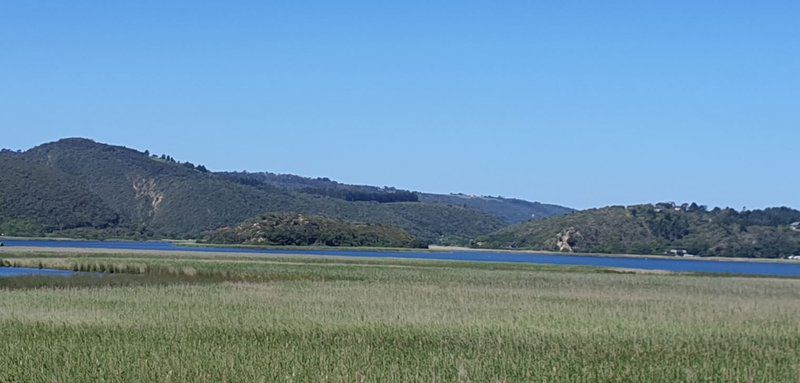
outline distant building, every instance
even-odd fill
[[[795,223],[791,223],[790,226],[791,229],[796,231],[800,231],[800,222],[793,222]]]
[[[691,257],[695,255],[693,255],[688,253],[688,251],[683,249],[672,249],[666,252],[667,256],[668,255],[686,257]]]

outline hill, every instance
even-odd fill
[[[234,224],[260,213],[270,206],[277,206],[289,198],[281,193],[266,193],[229,182],[191,167],[157,158],[125,147],[107,145],[84,139],[65,139],[57,142],[41,145],[22,153],[20,157],[35,166],[48,168],[66,175],[75,182],[83,185],[97,195],[107,207],[115,211],[120,217],[120,224],[142,235],[160,237],[184,237],[197,235],[201,232],[215,227]]]
[[[418,241],[404,230],[389,226],[364,223],[353,223],[316,216],[305,216],[301,214],[266,214],[255,219],[249,220],[236,227],[219,229],[211,233],[203,240],[207,243],[226,244],[249,244],[291,246],[297,245],[304,246],[362,246],[385,247],[424,247],[424,242]]]
[[[716,209],[709,211],[704,207],[695,204],[678,206],[667,204],[627,206],[618,206],[587,210],[563,216],[534,221],[502,229],[492,234],[478,237],[472,245],[483,248],[506,248],[603,253],[661,254],[672,250],[683,250],[691,254],[703,256],[751,257],[774,258],[800,254],[800,232],[791,229],[789,225],[800,220],[800,211],[783,207],[740,212],[730,209]]]
[[[508,224],[515,224],[531,220],[535,220],[568,214],[576,210],[562,206],[542,203],[510,198],[485,196],[474,196],[462,194],[442,194],[418,193],[421,202],[460,206],[477,209],[488,213],[498,217]]]
[[[100,197],[66,175],[54,169],[27,163],[15,154],[7,152],[0,154],[0,217],[0,235],[43,235],[47,232],[80,228],[106,229],[118,225],[120,216],[106,206]]]
[[[373,186],[343,184],[324,177],[313,178],[287,174],[278,174],[267,172],[219,172],[218,174],[236,182],[253,186],[270,186],[286,190],[331,197],[348,201],[371,201],[384,203],[393,202],[418,202],[419,198],[416,193],[387,186],[382,188]]]
[[[67,216],[58,209],[75,209],[57,199],[49,198],[58,208],[41,205],[32,210],[24,208],[22,203],[7,204],[23,191],[34,190],[36,194],[68,189],[67,196],[82,194],[88,202],[78,205],[77,212],[102,219],[65,225],[46,223],[41,228],[16,234],[40,235],[42,231],[52,235],[77,236],[125,236],[135,238],[199,238],[207,231],[238,224],[247,219],[269,212],[285,212],[324,216],[339,220],[395,226],[424,241],[443,244],[462,243],[479,234],[496,230],[505,225],[499,219],[474,209],[416,202],[381,203],[372,201],[352,201],[316,194],[303,193],[262,183],[255,185],[235,181],[226,176],[209,172],[203,166],[178,162],[166,155],[157,156],[124,147],[108,145],[81,138],[70,138],[39,146],[22,153],[5,153],[3,157],[15,159],[0,163],[0,173],[7,174],[7,181],[0,186],[4,194],[4,218],[4,225],[30,221],[49,216],[58,221]],[[32,176],[26,177],[12,176],[21,170]]]
[[[384,203],[397,202],[418,202],[475,209],[491,215],[498,218],[507,224],[519,223],[533,219],[539,219],[566,214],[575,210],[561,206],[500,197],[476,196],[471,196],[463,194],[439,194],[416,192],[386,186],[381,187],[362,185],[343,184],[323,177],[317,178],[311,178],[288,174],[278,174],[267,172],[220,172],[219,175],[239,183],[258,187],[262,186],[278,188],[284,190],[329,197],[350,201],[368,201]]]

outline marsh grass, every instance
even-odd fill
[[[3,259],[16,265],[107,270],[62,286],[53,279],[30,278],[13,288],[0,278],[0,361],[0,381],[265,381],[354,382],[363,381],[637,381],[658,382],[697,381],[790,382],[800,377],[800,280],[788,279],[626,274],[531,266],[378,260],[306,259],[294,257],[154,257],[123,254],[116,256],[66,256],[54,257],[10,256]],[[126,278],[140,281],[113,284]]]

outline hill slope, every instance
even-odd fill
[[[344,184],[325,178],[311,178],[288,174],[278,174],[266,172],[220,172],[219,175],[236,182],[248,185],[272,187],[306,194],[324,196],[350,201],[368,201],[385,203],[392,202],[421,202],[449,206],[456,206],[478,210],[491,215],[501,220],[507,224],[519,223],[533,219],[539,219],[566,214],[575,210],[561,206],[508,198],[480,196],[470,196],[462,194],[439,194],[415,192],[389,187]]]
[[[317,216],[306,216],[299,214],[266,214],[232,228],[225,228],[214,231],[205,238],[203,242],[225,244],[254,244],[288,246],[296,245],[303,246],[362,246],[385,247],[420,247],[424,244],[416,240],[404,230],[389,226],[374,224],[351,223]]]
[[[800,233],[788,226],[793,222],[800,221],[800,211],[787,208],[777,208],[739,212],[729,209],[716,209],[709,211],[696,205],[677,207],[665,204],[624,207],[610,207],[583,211],[564,216],[526,223],[502,229],[495,233],[479,237],[474,243],[475,247],[492,248],[521,248],[542,250],[609,253],[662,254],[672,249],[685,250],[692,254],[705,256],[754,257],[783,257],[800,254]]]
[[[418,193],[420,202],[436,203],[439,204],[463,206],[483,211],[498,217],[507,223],[512,224],[520,223],[530,220],[535,220],[568,214],[576,210],[562,206],[542,203],[510,198],[483,196],[472,196],[461,194],[442,194]]]
[[[72,180],[66,175],[54,169],[27,163],[15,154],[5,153],[0,155],[0,235],[42,235],[51,231],[81,228],[90,228],[103,229],[115,226],[119,223],[119,216],[111,209],[107,207],[99,196],[93,193],[81,184]]]
[[[479,234],[494,231],[504,225],[499,219],[473,209],[415,202],[387,203],[352,201],[283,189],[266,184],[250,185],[207,171],[203,167],[178,163],[167,156],[157,157],[128,148],[103,144],[86,139],[72,138],[42,145],[19,154],[3,154],[15,159],[14,166],[25,168],[28,173],[37,175],[35,183],[30,177],[10,176],[0,187],[10,201],[23,190],[79,190],[93,199],[85,208],[99,217],[113,216],[107,225],[93,222],[83,228],[102,230],[114,236],[169,238],[198,238],[206,231],[238,224],[247,219],[269,212],[286,212],[325,216],[340,220],[397,226],[420,239],[433,243],[462,243]],[[18,220],[31,216],[48,216],[47,210],[26,211],[16,204],[3,213]],[[74,225],[59,226],[50,224],[45,231],[52,233],[57,230],[72,229]],[[13,174],[12,163],[0,163],[0,173]],[[69,236],[77,233],[73,231],[60,233]],[[60,218],[62,213],[52,215]]]
[[[330,197],[350,201],[369,201],[385,203],[392,202],[419,202],[417,193],[406,190],[402,190],[391,187],[379,187],[363,185],[353,185],[340,183],[326,178],[313,178],[287,174],[278,174],[267,172],[218,172],[217,174],[236,182],[253,186],[270,186],[285,190]]]
[[[187,235],[196,235],[205,230],[219,226],[234,224],[262,212],[269,207],[279,206],[291,198],[279,192],[273,193],[260,192],[244,186],[235,184],[189,167],[151,157],[137,151],[123,147],[100,144],[87,139],[66,139],[36,147],[22,154],[22,158],[36,165],[51,168],[69,176],[86,187],[101,198],[105,204],[121,216],[121,223],[135,229],[161,236],[182,237]]]

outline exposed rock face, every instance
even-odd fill
[[[157,185],[155,179],[151,178],[147,179],[141,178],[133,179],[132,185],[136,198],[145,201],[149,206],[150,214],[155,213],[163,202],[164,198],[164,193],[157,191]]]
[[[576,241],[576,240],[582,237],[581,233],[574,228],[575,227],[571,227],[565,231],[563,231],[558,234],[558,238],[556,244],[558,251],[563,252],[573,252],[573,247]]]

